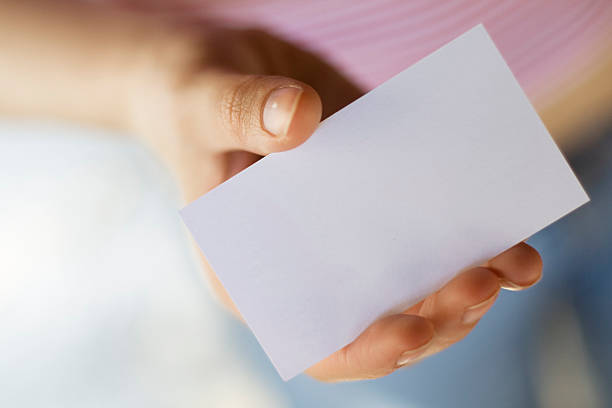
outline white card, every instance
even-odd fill
[[[289,379],[353,340],[380,316],[403,309],[438,289],[461,270],[484,261],[523,240],[589,200],[587,196],[481,24],[430,55],[324,121],[308,141],[292,151],[269,155],[181,210],[184,221],[283,379]]]

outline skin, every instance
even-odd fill
[[[291,149],[306,141],[321,120],[362,95],[362,91],[318,57],[263,32],[230,30],[207,24],[178,24],[140,15],[120,13],[87,5],[49,6],[45,3],[0,0],[0,83],[0,112],[14,116],[54,117],[114,128],[138,138],[156,152],[176,177],[186,201],[191,201],[267,154]],[[542,263],[537,251],[522,242],[483,265],[463,272],[442,288],[402,313],[384,318],[374,323],[353,342],[310,368],[306,373],[322,381],[337,381],[378,378],[443,350],[465,337],[492,306],[501,289],[524,290],[541,279]],[[264,107],[268,97],[276,88],[297,87],[303,91],[288,118],[288,127],[279,134],[270,133],[262,122]],[[203,256],[203,267],[218,298],[239,316],[237,310]]]

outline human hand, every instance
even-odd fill
[[[333,68],[314,55],[259,30],[237,30],[196,26],[182,29],[160,38],[149,58],[152,74],[139,74],[155,79],[145,82],[157,84],[153,90],[136,87],[137,101],[130,128],[156,150],[177,176],[186,200],[191,201],[269,153],[288,150],[302,143],[312,134],[321,119],[330,115],[361,96],[362,91]]]
[[[168,68],[165,77],[168,91],[162,104],[156,98],[142,104],[148,111],[139,116],[153,118],[147,123],[136,121],[136,128],[142,134],[148,134],[150,143],[164,158],[177,176],[187,199],[192,200],[267,154],[293,148],[307,139],[316,128],[322,115],[327,116],[360,96],[360,90],[315,56],[259,31],[216,30],[182,32],[171,50],[172,63],[161,64]],[[438,291],[402,313],[384,318],[374,323],[353,342],[307,370],[307,374],[324,381],[351,380],[380,377],[443,350],[466,336],[490,308],[502,287],[513,290],[519,290],[531,286],[540,279],[542,266],[538,253],[527,244],[521,243],[489,261],[486,265],[463,272]],[[205,266],[214,288],[224,303],[237,312],[222,286],[204,259]]]

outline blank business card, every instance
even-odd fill
[[[461,270],[480,263],[523,240],[588,201],[587,196],[482,25],[477,26],[324,121],[308,141],[292,151],[269,155],[181,210],[183,219],[220,279],[283,379],[289,379],[352,341],[375,320],[388,313],[400,311],[440,288]]]

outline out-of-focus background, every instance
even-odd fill
[[[608,43],[598,38],[612,22],[607,2],[542,2],[516,17],[536,16],[528,34],[495,25],[508,3],[477,2],[458,24],[438,26],[439,35],[429,35],[437,29],[430,21],[443,21],[458,12],[449,5],[432,17],[418,12],[424,4],[413,2],[398,12],[399,2],[374,2],[338,12],[347,2],[314,2],[311,8],[279,2],[231,2],[226,5],[188,2],[172,8],[161,2],[153,8],[165,13],[204,13],[243,22],[249,18],[320,50],[369,88],[427,53],[427,47],[410,48],[410,42],[428,41],[434,49],[473,24],[485,7],[484,21],[498,31],[500,49],[516,50],[522,40],[534,42],[515,57],[505,55],[520,74],[519,79],[532,99],[544,100],[540,112],[554,134],[567,141],[565,153],[593,201],[529,240],[541,252],[544,262],[544,280],[524,293],[503,293],[493,309],[465,340],[438,355],[380,380],[326,385],[302,375],[287,383],[281,381],[250,332],[214,302],[207,288],[196,253],[179,218],[180,196],[167,170],[144,146],[109,132],[68,123],[0,118],[0,407],[428,407],[612,407],[612,135],[612,110],[601,93],[612,86]],[[380,47],[394,41],[396,65],[365,63],[380,58]],[[551,26],[546,36],[537,29],[537,21],[563,17],[560,39]],[[385,26],[390,14],[420,17]],[[584,104],[605,114],[572,116]],[[301,21],[304,30],[289,30],[290,21]],[[376,27],[361,38],[352,38],[366,27]],[[591,77],[600,78],[593,84],[583,85]],[[554,71],[554,81],[541,79]],[[567,69],[549,70],[548,63]],[[532,40],[539,34],[546,44]],[[539,66],[538,57],[549,61]]]

